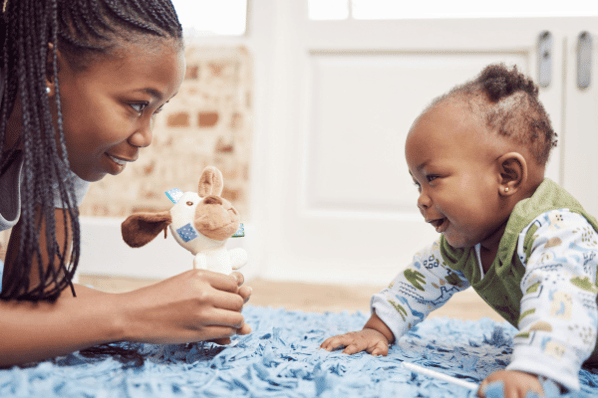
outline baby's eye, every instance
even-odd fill
[[[422,190],[421,189],[421,186],[417,181],[413,180],[414,185],[417,187],[418,191]]]
[[[434,181],[436,179],[440,177],[437,175],[429,175],[427,176],[426,177],[427,181],[430,182]]]
[[[150,103],[146,102],[143,102],[139,103],[131,103],[130,106],[138,113],[142,113],[148,105]]]

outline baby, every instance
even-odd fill
[[[557,140],[547,114],[538,99],[538,90],[532,81],[518,72],[503,65],[490,65],[474,80],[457,87],[433,102],[415,121],[407,137],[405,151],[409,171],[419,192],[417,205],[424,218],[441,234],[440,239],[415,255],[411,264],[393,280],[391,285],[371,298],[372,313],[363,330],[329,338],[320,346],[328,351],[344,346],[344,353],[353,354],[364,350],[373,355],[387,355],[389,346],[435,309],[443,305],[453,294],[470,286],[505,319],[517,328],[511,362],[506,369],[487,376],[477,394],[483,397],[488,383],[503,382],[505,397],[523,397],[530,391],[541,393],[544,379],[555,381],[563,391],[580,389],[578,374],[582,365],[598,365],[598,353],[595,349],[598,324],[596,273],[598,261],[598,224],[569,193],[544,176],[546,163]]]

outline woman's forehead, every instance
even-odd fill
[[[183,50],[171,40],[161,40],[150,48],[130,43],[116,52],[114,56],[103,57],[78,74],[77,79],[91,86],[112,91],[145,91],[162,100],[167,100],[177,92],[183,78],[185,65]]]

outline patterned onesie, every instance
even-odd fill
[[[371,298],[371,307],[392,331],[396,340],[435,309],[443,305],[453,294],[471,286],[492,307],[520,331],[514,338],[514,350],[508,369],[524,371],[544,376],[558,382],[569,389],[580,390],[578,372],[586,358],[598,363],[598,349],[593,353],[597,340],[598,316],[596,279],[598,262],[598,223],[582,209],[578,202],[552,181],[546,179],[531,197],[518,203],[510,216],[497,256],[487,273],[483,271],[479,255],[479,245],[473,248],[455,249],[449,246],[443,238],[416,254],[411,264],[393,280],[389,287]]]

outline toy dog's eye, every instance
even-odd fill
[[[193,204],[193,202],[189,201],[188,201],[185,203],[189,206],[192,206]]]

